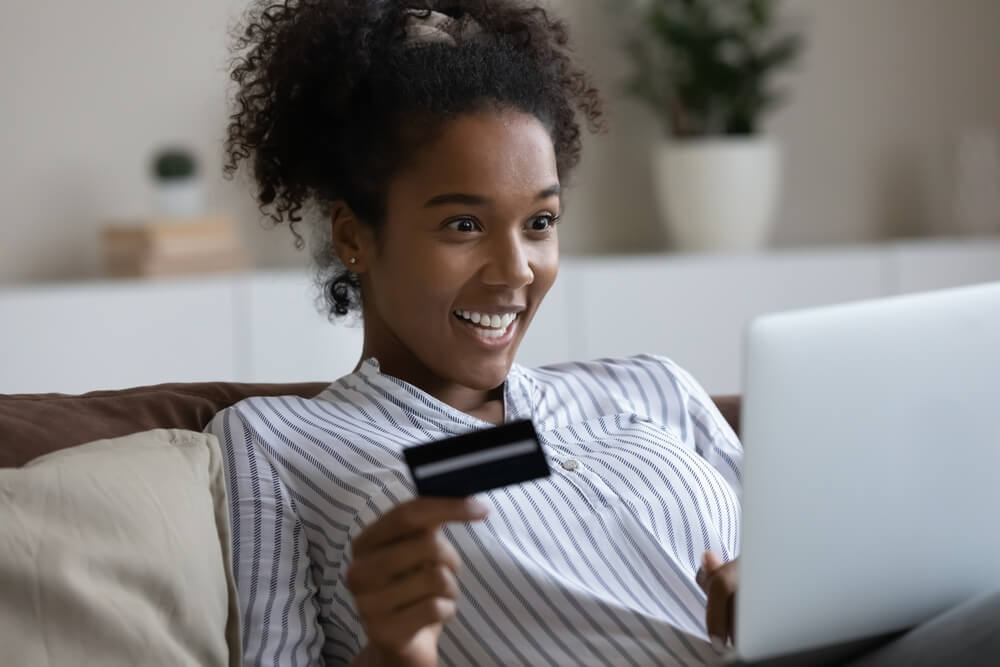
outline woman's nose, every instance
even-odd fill
[[[523,240],[519,238],[504,238],[490,244],[488,260],[483,271],[483,280],[487,285],[516,289],[526,286],[534,280],[534,274]]]

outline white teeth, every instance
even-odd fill
[[[469,311],[459,311],[455,310],[454,314],[475,324],[479,324],[483,328],[489,328],[480,333],[491,334],[495,331],[498,335],[502,334],[517,317],[517,313],[509,313],[501,315],[495,314],[487,314]]]

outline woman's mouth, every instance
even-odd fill
[[[517,313],[498,314],[467,311],[453,311],[453,314],[465,324],[474,330],[478,336],[488,340],[497,340],[502,339],[512,329],[512,325],[518,317]]]

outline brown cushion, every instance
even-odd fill
[[[0,467],[19,466],[36,457],[64,448],[95,440],[115,437],[156,428],[168,428],[201,431],[217,412],[249,396],[295,395],[310,397],[320,393],[328,383],[262,384],[221,383],[174,383],[112,391],[96,391],[81,395],[43,394],[0,395]]]
[[[119,390],[97,391],[81,395],[43,394],[0,395],[0,468],[19,466],[34,458],[60,449],[103,438],[113,438],[158,427],[201,431],[218,411],[251,396],[296,395],[306,397],[316,396],[328,383],[260,384],[219,382],[215,383],[173,383]],[[725,418],[739,432],[740,396],[722,396],[714,399]]]
[[[741,395],[727,395],[725,396],[716,396],[712,397],[722,415],[738,435],[740,431]]]

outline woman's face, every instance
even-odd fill
[[[460,385],[479,390],[493,389],[503,383],[531,319],[557,276],[558,242],[554,223],[560,214],[560,190],[553,144],[545,127],[533,116],[513,111],[467,114],[450,121],[435,141],[425,147],[388,187],[386,217],[378,242],[366,254],[362,283],[367,351],[382,360],[385,371],[408,379]],[[384,367],[391,358],[394,368]]]

